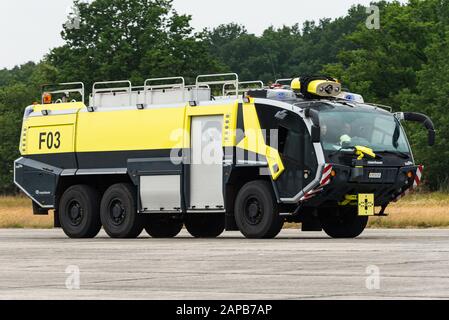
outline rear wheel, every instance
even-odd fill
[[[170,218],[155,216],[146,216],[145,230],[151,237],[156,238],[171,238],[175,237],[179,234],[182,229],[183,225],[183,221]]]
[[[97,190],[87,185],[75,185],[66,190],[61,198],[59,208],[59,220],[64,233],[71,238],[94,238],[99,232],[101,228],[100,213],[100,198]]]
[[[238,228],[245,237],[258,239],[267,238],[275,238],[281,231],[285,220],[279,215],[279,211],[276,199],[272,190],[272,186],[267,181],[255,181],[245,184],[238,193],[235,205],[235,217]]]
[[[106,191],[101,202],[101,208],[100,212],[101,216],[101,221],[106,232],[111,238],[135,238],[139,236],[143,229],[143,217],[137,211],[137,202],[135,189],[129,184],[120,183],[112,186]]]
[[[355,238],[362,234],[366,227],[368,222],[368,217],[364,216],[358,216],[357,208],[353,207],[338,207],[340,208],[319,209],[319,217],[322,227],[326,234],[333,238]]]
[[[186,216],[185,221],[185,225],[187,230],[193,237],[200,238],[215,238],[219,236],[224,232],[225,228],[225,214],[207,213],[191,213]]]

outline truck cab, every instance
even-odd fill
[[[291,87],[286,87],[248,92],[249,96],[263,97],[256,100],[256,108],[260,109],[259,118],[263,129],[277,130],[278,149],[285,168],[283,173],[274,183],[279,199],[284,211],[295,212],[287,217],[288,221],[302,223],[303,230],[324,230],[332,237],[338,238],[355,237],[363,232],[370,216],[386,216],[386,209],[391,202],[397,201],[421,184],[423,166],[415,164],[413,154],[401,120],[421,122],[428,131],[430,147],[434,144],[435,134],[433,123],[427,116],[417,113],[392,113],[390,107],[365,103],[360,95],[342,93],[337,83],[325,83],[338,89],[333,97],[322,97],[314,88],[307,94],[285,95]],[[264,99],[269,97],[277,102],[278,107],[271,111],[263,110],[263,105],[269,105]],[[292,204],[296,209],[287,205]]]

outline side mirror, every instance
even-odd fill
[[[428,145],[430,146],[434,146],[435,144],[436,134],[435,130],[428,130]]]
[[[403,112],[405,113],[398,113],[394,115],[399,119],[397,120],[402,120],[422,123],[424,127],[428,130],[428,145],[430,146],[434,146],[436,137],[436,134],[433,122],[432,121],[429,117],[421,113],[407,112]]]
[[[320,143],[321,141],[321,131],[320,127],[313,125],[312,128],[312,143]]]

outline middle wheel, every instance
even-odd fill
[[[178,220],[173,218],[168,217],[152,216],[146,216],[145,229],[150,236],[154,238],[174,238],[179,234],[183,227],[183,223],[181,219]]]
[[[136,190],[129,184],[120,183],[112,186],[105,192],[102,199],[100,212],[102,224],[107,234],[112,238],[137,238],[141,233],[143,229],[143,217],[137,211]]]
[[[198,238],[216,238],[224,232],[225,228],[225,214],[209,213],[190,213],[185,218],[185,225],[187,230],[193,237]]]

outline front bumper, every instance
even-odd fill
[[[343,201],[347,195],[368,194],[374,194],[375,200],[375,206],[386,206],[391,202],[397,200],[406,195],[420,184],[423,167],[419,166],[393,167],[365,167],[358,169],[352,167],[334,164],[326,164],[323,171],[323,176],[319,185],[307,192],[301,200],[302,205],[308,207],[323,207],[330,206],[334,207]],[[332,174],[328,172],[330,166]]]

